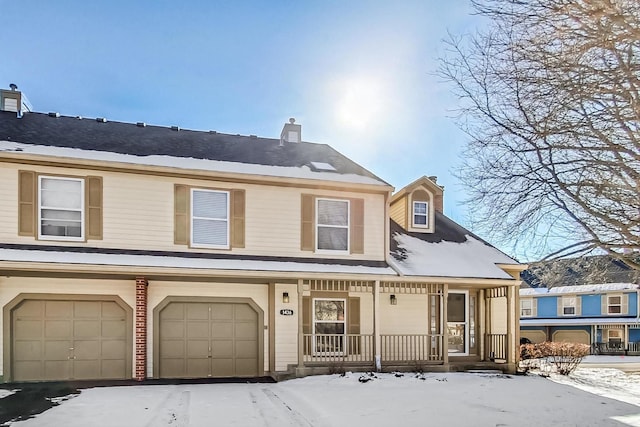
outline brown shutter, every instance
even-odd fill
[[[102,177],[94,176],[87,176],[85,184],[86,223],[86,239],[101,240],[103,237],[103,190]]]
[[[188,245],[189,240],[189,186],[176,184],[174,187],[174,244]]]
[[[233,190],[230,192],[231,200],[231,243],[231,247],[241,248],[245,247],[245,190]]]
[[[302,316],[303,334],[311,334],[311,298],[307,296],[303,296],[303,309]],[[307,355],[311,354],[311,338],[303,337],[304,354]]]
[[[37,204],[36,199],[36,174],[32,171],[24,171],[22,170],[18,172],[19,174],[19,183],[18,192],[19,196],[18,217],[18,234],[24,236],[35,236],[36,222],[36,208]]]
[[[349,298],[348,300],[347,323],[348,321],[347,332],[350,335],[360,335],[360,298]],[[360,336],[348,336],[348,350],[349,354],[360,354]]]
[[[350,252],[354,254],[364,254],[364,199],[351,199],[350,204]]]
[[[314,251],[315,249],[314,223],[315,211],[315,199],[314,195],[304,194],[302,196],[301,211],[301,250],[306,251]]]

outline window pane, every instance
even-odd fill
[[[455,324],[447,323],[448,333],[448,347],[449,353],[465,353],[465,324]]]
[[[414,224],[417,225],[426,225],[427,223],[427,217],[422,215],[415,215],[414,218]]]
[[[448,294],[447,322],[466,322],[465,309],[465,294],[453,293]]]
[[[348,228],[318,227],[318,249],[335,250],[348,250]]]
[[[573,307],[564,307],[563,312],[566,315],[571,315],[575,314],[575,308]]]
[[[340,300],[315,300],[315,320],[322,321],[344,321],[345,315],[344,301]]]
[[[62,211],[46,209],[41,210],[41,235],[46,236],[71,237],[81,237],[81,212],[73,211]]]
[[[609,313],[613,314],[617,314],[621,313],[621,308],[618,304],[618,306],[609,306],[608,311]]]
[[[193,210],[192,215],[196,217],[222,219],[227,219],[227,198],[228,194],[224,192],[200,191],[193,191]]]
[[[345,326],[344,323],[315,323],[315,334],[344,334],[345,330]]]
[[[42,178],[41,183],[41,198],[40,200],[41,206],[54,208],[73,209],[82,209],[82,186],[81,181],[73,180],[46,178]]]
[[[609,304],[620,304],[621,302],[621,297],[619,296],[612,296],[610,297],[609,298]]]
[[[323,225],[329,225],[348,226],[348,202],[344,201],[326,200],[318,200],[317,223]]]
[[[227,246],[227,220],[194,219],[193,222],[193,242],[194,244]]]
[[[427,211],[427,203],[421,202],[418,202],[414,203],[414,214],[419,214],[426,215]]]

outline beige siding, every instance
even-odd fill
[[[360,298],[360,334],[374,334],[374,320],[373,311],[374,307],[373,300],[373,293],[350,293],[350,297]]]
[[[275,367],[276,371],[286,371],[289,364],[297,365],[298,361],[298,315],[299,317],[298,305],[297,284],[276,284],[275,293],[275,328],[276,332],[275,341]],[[281,309],[292,309],[294,314],[291,316],[285,316],[280,314]],[[288,292],[290,300],[289,303],[282,303],[282,296],[283,292]]]
[[[174,245],[173,224],[173,186],[177,183],[199,187],[230,189],[244,189],[246,193],[246,236],[245,247],[233,249],[233,253],[279,256],[327,257],[300,250],[300,205],[302,192],[324,197],[364,199],[365,219],[364,254],[353,254],[334,257],[340,258],[384,260],[385,203],[383,194],[370,194],[249,184],[228,183],[202,180],[189,180],[148,175],[92,171],[87,170],[29,166],[25,167],[15,164],[3,164],[0,168],[0,197],[4,204],[0,212],[0,222],[9,225],[0,229],[0,240],[9,243],[40,243],[31,237],[17,236],[17,211],[18,169],[34,170],[40,173],[85,176],[89,174],[103,176],[103,240],[92,240],[88,244],[99,247],[176,251],[191,251],[187,246]],[[78,245],[78,242],[56,242],[60,245]],[[211,252],[228,252],[223,250],[211,250]],[[205,249],[194,249],[194,251],[208,251]],[[53,241],[42,242],[49,245]]]
[[[222,297],[251,298],[264,312],[264,325],[268,327],[268,285],[231,283],[229,284],[219,283],[176,282],[150,281],[148,288],[147,352],[148,356],[147,376],[153,377],[153,336],[154,332],[153,313],[154,308],[168,296]],[[269,334],[267,329],[264,329],[264,369],[266,373],[269,369]]]
[[[428,319],[427,314],[428,300],[426,295],[403,294],[397,294],[397,305],[391,305],[389,299],[390,294],[384,293],[380,293],[380,320],[381,334],[428,334]]]
[[[135,282],[124,280],[78,279],[56,278],[2,277],[0,279],[0,305],[3,307],[17,296],[22,293],[63,294],[90,295],[114,295],[118,296],[135,311]],[[0,340],[0,375],[4,374],[2,371],[4,366],[3,355],[3,348],[4,340]],[[136,356],[132,353],[132,366],[134,366]],[[132,336],[135,336],[135,330],[132,330]],[[0,317],[0,322],[3,322],[2,317]]]
[[[406,229],[407,228],[406,207],[406,200],[404,196],[393,203],[390,207],[390,211],[389,215],[394,221]]]

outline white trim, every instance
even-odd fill
[[[350,219],[351,212],[350,205],[350,200],[344,199],[320,197],[316,197],[315,202],[315,253],[322,254],[343,254],[348,255],[350,252],[350,241],[351,227],[352,225]],[[318,209],[320,201],[343,202],[347,203],[347,211],[346,216],[347,224],[346,226],[326,224],[319,224],[318,219]],[[322,249],[318,248],[319,241],[318,234],[319,236],[318,230],[319,226],[327,228],[338,228],[342,229],[346,228],[347,232],[347,247],[345,250],[341,249]]]
[[[230,192],[223,190],[216,190],[196,188],[191,188],[190,201],[190,246],[196,248],[225,249],[230,249]],[[218,193],[226,195],[226,218],[200,217],[194,217],[194,192],[199,192]],[[194,229],[193,225],[194,223],[194,219],[200,219],[218,221],[226,221],[226,245],[214,245],[198,243],[194,243],[194,234],[193,236]]]
[[[82,178],[66,177],[47,175],[38,175],[37,200],[37,234],[39,240],[73,241],[85,241],[85,180]],[[42,210],[47,209],[77,212],[77,209],[65,209],[45,207],[42,206],[42,183],[43,179],[66,181],[75,181],[80,183],[80,237],[64,236],[59,236],[42,234]]]

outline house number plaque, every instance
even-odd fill
[[[294,311],[291,309],[281,309],[280,312],[280,314],[286,316],[290,316],[294,314]]]

